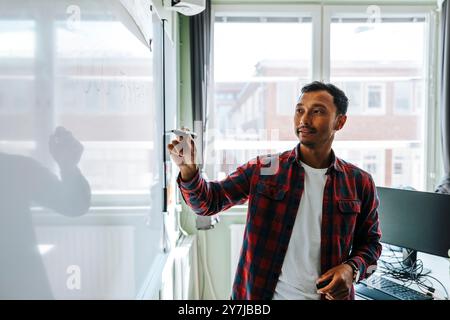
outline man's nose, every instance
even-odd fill
[[[305,111],[300,120],[300,124],[303,125],[310,125],[311,121],[311,116],[310,112],[306,111]]]

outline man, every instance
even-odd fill
[[[243,165],[221,182],[208,182],[200,176],[195,160],[195,146],[191,137],[179,138],[167,146],[171,156],[180,169],[179,186],[186,202],[198,215],[212,215],[248,200],[248,213],[243,245],[233,288],[232,299],[354,299],[353,283],[366,277],[368,267],[375,264],[381,253],[380,233],[377,209],[378,201],[375,186],[370,174],[336,157],[331,147],[335,133],[345,126],[348,100],[344,93],[332,84],[314,82],[302,88],[302,93],[296,106],[294,120],[294,131],[300,142],[294,149],[275,156],[259,157]],[[277,164],[271,175],[267,167],[273,167],[274,158]]]

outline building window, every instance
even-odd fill
[[[367,151],[363,158],[363,169],[370,173],[371,175],[375,177],[379,175],[380,174],[379,169],[378,163],[379,163],[381,159],[375,154],[368,152],[367,154]]]
[[[376,175],[377,171],[377,167],[376,163],[367,163],[364,165],[364,169],[369,172],[373,174],[374,175]]]
[[[25,114],[30,112],[36,100],[35,66],[34,59],[36,43],[36,25],[34,21],[28,20],[14,20],[6,19],[0,21],[0,114],[6,115],[17,114]],[[26,126],[26,122],[18,126],[22,129]],[[0,122],[0,126],[4,128],[7,125]],[[16,92],[23,93],[15,95]],[[3,118],[7,121],[7,116]]]
[[[400,162],[395,162],[394,165],[394,173],[395,175],[399,175],[403,174],[403,164]]]
[[[343,89],[347,96],[349,100],[349,106],[348,111],[349,115],[353,115],[360,114],[362,113],[363,107],[362,100],[363,102],[362,93],[362,87],[361,83],[355,82],[346,82],[342,84]]]
[[[417,81],[414,81],[414,97],[413,101],[414,107],[414,112],[416,113],[420,113],[423,109],[424,111],[424,106],[426,102],[424,100],[424,89],[425,85],[423,80],[418,80],[420,81],[415,80]]]
[[[366,109],[368,114],[380,114],[384,112],[385,100],[385,93],[384,86],[381,84],[368,84],[366,87]]]
[[[300,91],[297,87],[296,82],[281,82],[277,84],[277,91],[276,95],[277,101],[277,115],[289,116],[293,117],[297,100],[297,95],[298,97]]]
[[[401,82],[394,82],[394,112],[401,114],[407,114],[412,112],[413,98],[413,94],[412,90],[413,84],[411,81],[405,81]]]

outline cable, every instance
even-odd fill
[[[214,288],[212,284],[211,277],[209,271],[209,269],[207,265],[206,254],[207,249],[206,234],[205,232],[199,231],[200,235],[203,235],[202,240],[203,238],[205,253],[203,256],[203,261],[204,269],[206,276],[206,280],[208,281],[208,285],[209,285],[213,301],[214,300],[216,300],[216,296],[214,290]]]
[[[388,250],[386,253],[384,250],[380,258],[380,271],[382,275],[386,275],[401,282],[405,286],[409,286],[414,283],[415,283],[421,292],[436,299],[443,300],[441,299],[449,300],[449,295],[447,289],[438,279],[428,274],[429,272],[425,271],[422,260],[418,259],[410,266],[406,266],[405,263],[413,252],[412,250],[406,257],[400,258],[397,253],[402,252],[394,249],[389,245],[385,246]],[[441,297],[436,294],[436,290],[433,286],[433,282],[429,279],[432,279],[438,283],[444,290],[446,296]]]
[[[436,278],[430,275],[428,275],[424,276],[430,278],[434,280],[443,288],[445,293],[445,297],[448,301],[449,298],[449,295],[447,290],[445,286],[443,285],[441,281],[440,281]]]
[[[202,267],[202,276],[201,293],[200,298],[204,300],[204,298],[206,283],[207,281],[212,297],[212,299],[215,300],[217,299],[216,296],[212,282],[209,270],[207,263],[206,255],[207,251],[207,247],[206,236],[205,232],[199,231],[198,235],[199,239],[198,248],[199,259],[201,263]],[[204,254],[202,254],[202,247],[204,250]]]
[[[204,299],[205,283],[205,273],[203,269],[204,269],[202,254],[202,247],[200,237],[198,234],[199,240],[197,243],[197,250],[199,257],[199,265],[201,265],[202,269],[202,273],[199,269],[199,281],[200,279],[201,278],[201,283],[200,288],[201,286],[201,292],[199,292],[199,299],[202,300]],[[201,273],[201,277],[200,276]]]
[[[383,264],[381,266],[385,274],[389,275],[392,277],[405,283],[410,283],[417,279],[425,274],[422,261],[420,259],[416,260],[412,266],[405,266],[405,261],[407,261],[413,252],[410,252],[407,256],[402,259],[400,259],[394,250],[389,246],[387,248],[391,254],[387,257],[388,259],[386,260],[386,253],[384,252],[380,260]]]

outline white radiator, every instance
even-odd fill
[[[243,241],[245,226],[244,224],[231,224],[230,227],[230,269],[229,273],[230,275],[231,287],[232,287],[237,267],[239,261],[240,253]]]
[[[195,235],[189,235],[184,238],[182,242],[171,251],[164,269],[162,277],[161,300],[199,300],[198,273],[197,238]]]
[[[53,292],[54,298],[59,299],[128,299],[135,296],[135,266],[134,227],[128,226],[107,226],[103,226],[36,227],[36,233],[42,258],[47,271],[48,278]],[[71,287],[70,279],[78,274],[80,287]]]

